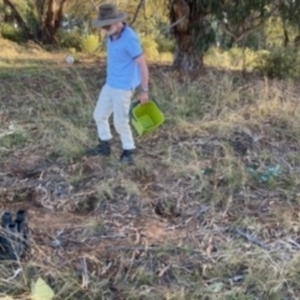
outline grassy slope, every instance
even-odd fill
[[[6,44],[10,51],[0,53],[2,61],[0,73],[0,207],[15,209],[21,205],[29,209],[33,245],[32,254],[21,264],[23,273],[8,282],[0,280],[0,292],[25,299],[30,291],[30,281],[40,275],[53,287],[59,299],[275,299],[299,299],[300,292],[299,275],[299,158],[300,118],[297,89],[292,83],[271,81],[251,76],[245,79],[237,72],[208,68],[192,80],[163,66],[151,66],[152,90],[166,115],[166,123],[161,129],[145,139],[136,138],[139,149],[136,167],[125,168],[118,163],[119,141],[115,134],[113,158],[105,162],[102,158],[86,158],[82,156],[84,149],[96,143],[96,133],[91,114],[104,76],[101,59],[87,59],[73,66],[63,64],[63,54],[49,54],[36,49],[18,49]],[[262,184],[247,173],[246,167],[255,166],[260,170],[277,163],[281,168],[281,175]],[[0,264],[0,278],[12,277],[15,266]]]

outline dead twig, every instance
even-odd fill
[[[89,282],[88,271],[86,262],[86,258],[82,258],[81,260],[82,274],[82,287],[83,289],[87,289],[88,287]]]
[[[268,251],[272,250],[269,248],[271,247],[269,247],[262,242],[258,240],[252,236],[244,232],[237,228],[236,229],[235,227],[234,232],[238,234],[248,241]]]

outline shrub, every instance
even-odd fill
[[[258,65],[256,69],[262,73],[270,77],[275,78],[283,79],[290,78],[295,79],[300,78],[300,57],[299,52],[296,48],[292,47],[286,47],[288,48],[280,47],[276,47],[270,52],[264,52],[258,59]]]
[[[153,36],[151,35],[147,35],[141,34],[140,37],[141,42],[146,58],[151,59],[149,60],[156,59],[159,57],[158,45]]]
[[[159,53],[171,52],[172,54],[175,50],[175,42],[173,40],[169,39],[166,38],[162,36],[158,36],[155,40],[158,46],[158,49]]]
[[[75,30],[70,32],[68,32],[60,30],[59,32],[58,32],[56,37],[61,47],[66,48],[73,48],[80,52],[81,49],[81,40],[82,38],[79,32]]]
[[[83,52],[90,53],[94,52],[98,47],[99,49],[100,41],[99,36],[95,34],[89,34],[81,39],[81,49]]]
[[[22,33],[20,29],[16,28],[11,24],[7,23],[2,23],[0,28],[2,37],[6,39],[10,40],[14,42],[20,43],[25,41],[25,38]]]
[[[254,51],[248,48],[243,49],[238,47],[232,47],[228,52],[230,60],[230,63],[232,66],[236,66],[249,68],[251,69],[255,64],[255,62],[257,58],[257,52]]]
[[[205,63],[215,66],[220,67],[234,69],[238,69],[240,70],[244,68],[248,71],[252,71],[256,67],[257,63],[257,58],[261,51],[254,51],[248,48],[243,49],[238,47],[233,47],[227,51],[223,51],[221,48],[211,47],[205,54]]]

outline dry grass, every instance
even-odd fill
[[[299,91],[296,84],[272,81],[254,76],[243,78],[237,72],[208,69],[193,80],[177,73],[165,65],[151,67],[153,93],[167,116],[166,123],[161,129],[146,138],[136,138],[139,149],[136,167],[125,168],[118,163],[119,141],[115,137],[113,157],[106,161],[100,158],[87,158],[83,156],[85,148],[97,142],[92,113],[103,78],[101,59],[87,59],[71,67],[61,63],[64,56],[41,53],[40,57],[47,56],[49,61],[38,66],[30,55],[16,63],[7,62],[0,71],[0,182],[1,208],[15,209],[21,206],[29,209],[32,245],[31,255],[19,265],[0,264],[0,292],[23,300],[30,294],[30,282],[40,275],[50,284],[59,299],[239,299],[300,299],[299,271],[299,172],[300,128]],[[263,183],[249,175],[247,167],[255,167],[259,171],[276,164],[280,164],[281,174]],[[13,270],[22,267],[22,272],[12,280]]]

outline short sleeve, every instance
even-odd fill
[[[143,54],[143,50],[139,39],[137,35],[138,34],[132,33],[128,38],[127,50],[129,54],[133,59],[137,58]]]

